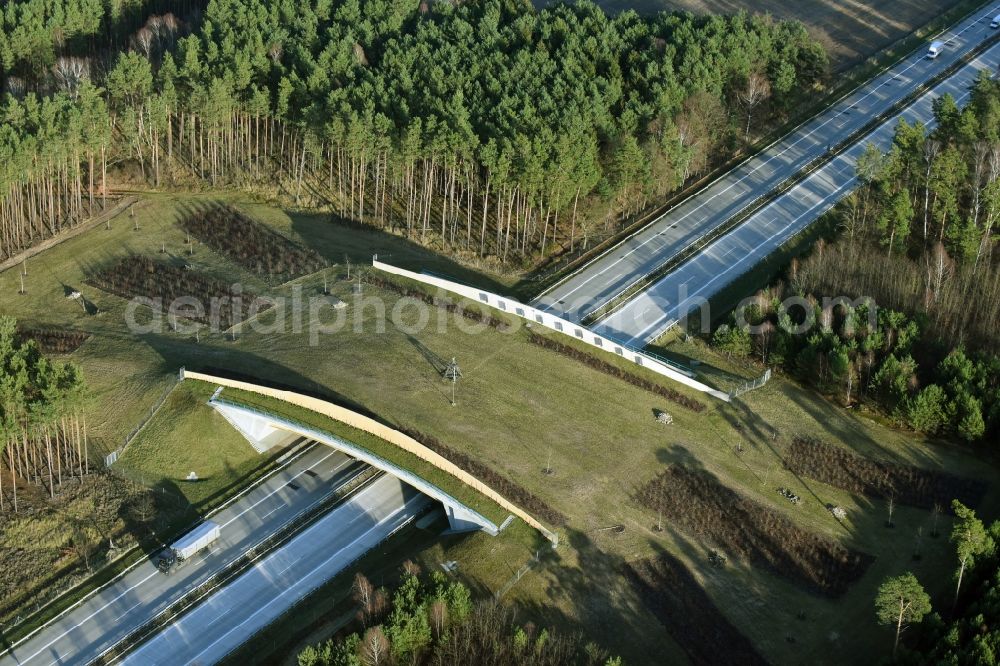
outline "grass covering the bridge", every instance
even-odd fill
[[[169,261],[189,261],[195,269],[266,295],[291,295],[292,285],[268,282],[198,244],[191,256],[176,221],[193,197],[153,195],[137,206],[135,221],[124,214],[110,225],[87,231],[28,260],[27,295],[18,294],[19,270],[0,272],[0,312],[17,315],[27,325],[85,330],[93,336],[68,358],[80,363],[89,389],[88,419],[94,452],[112,450],[161,397],[181,366],[210,373],[222,368],[252,381],[319,396],[401,428],[414,428],[510,477],[569,518],[556,552],[523,530],[506,530],[496,539],[480,534],[458,537],[415,555],[430,565],[456,559],[460,576],[486,593],[500,589],[534,551],[547,548],[550,554],[506,595],[529,617],[569,632],[579,631],[631,663],[643,663],[652,654],[665,663],[683,662],[683,654],[623,577],[624,564],[666,550],[688,565],[722,613],[773,663],[852,663],[872,661],[891,650],[891,635],[875,625],[872,600],[882,578],[912,570],[933,595],[948,595],[955,551],[946,538],[924,539],[922,560],[911,559],[917,530],[928,533],[931,516],[926,510],[900,506],[894,515],[895,529],[885,529],[886,502],[856,496],[795,475],[784,467],[782,455],[794,436],[811,436],[864,455],[993,481],[980,513],[989,520],[1000,512],[997,472],[971,451],[886,427],[862,412],[845,410],[781,377],[729,405],[675,385],[707,405],[698,415],[647,391],[531,343],[524,331],[466,333],[449,320],[439,329],[434,309],[428,327],[408,332],[389,324],[380,332],[374,306],[356,307],[352,294],[359,262],[375,253],[388,262],[475,282],[468,270],[397,236],[335,224],[322,216],[283,211],[231,195],[223,197],[283,234],[319,251],[330,264],[328,287],[348,304],[348,325],[311,343],[307,328],[263,334],[246,329],[235,341],[219,333],[135,332],[125,325],[127,302],[86,285],[88,271],[136,251]],[[668,525],[656,532],[657,515],[634,501],[636,490],[671,463],[700,466],[731,487],[809,530],[876,557],[871,569],[838,600],[823,599],[733,557],[721,570],[708,564],[708,550],[726,547]],[[236,479],[265,461],[205,404],[213,389],[178,386],[193,397],[169,401],[118,463],[131,476],[172,480],[194,502],[231,471]],[[674,341],[664,352],[677,360],[700,358],[699,377],[726,391],[761,370],[732,366],[701,344]],[[462,369],[455,408],[439,367],[454,356]],[[398,293],[365,285],[363,297],[381,299],[388,314],[401,301]],[[79,289],[101,312],[87,316],[65,289]],[[306,295],[322,292],[322,274],[296,281]],[[191,470],[208,479],[204,488],[186,487],[180,481]],[[829,503],[846,507],[848,520],[840,525],[825,507]],[[775,490],[788,487],[804,501],[794,507]],[[670,411],[675,421],[667,427],[656,422],[654,409]],[[365,446],[326,422],[311,424]],[[352,259],[352,281],[346,281],[345,253]],[[503,292],[504,287],[483,276],[481,284]],[[625,362],[591,348],[611,364]],[[404,323],[413,323],[412,310],[403,310]],[[785,639],[790,626],[796,642]]]
[[[219,398],[236,406],[242,406],[280,418],[307,429],[311,429],[353,445],[394,466],[412,473],[464,505],[479,513],[499,527],[509,513],[496,503],[450,474],[413,454],[379,437],[309,409],[271,397],[240,389],[225,388]]]

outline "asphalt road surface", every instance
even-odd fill
[[[577,321],[623,292],[629,287],[672,259],[693,243],[721,225],[762,196],[767,194],[839,143],[913,92],[916,87],[944,71],[996,32],[988,27],[992,17],[1000,12],[1000,6],[990,5],[946,32],[939,39],[946,42],[945,49],[937,59],[925,58],[926,48],[922,48],[757,155],[670,210],[639,232],[597,258],[535,299],[532,305]]]
[[[220,660],[310,592],[321,585],[417,515],[430,499],[386,473],[349,500],[321,518],[282,547],[266,556],[251,569],[218,591],[124,658],[123,664],[138,666],[189,664],[211,664]]]
[[[961,106],[968,100],[969,90],[981,69],[995,70],[1000,60],[1000,44],[991,48],[916,100],[901,113],[888,121],[732,230],[627,303],[622,308],[598,323],[594,330],[628,344],[641,346],[654,340],[702,301],[710,298],[814,221],[857,187],[856,162],[868,143],[872,143],[882,149],[889,148],[899,117],[912,122],[921,121],[930,128],[934,124],[932,106],[934,100],[949,92]]]
[[[160,572],[151,560],[145,561],[71,611],[0,658],[0,666],[19,664],[34,666],[50,666],[54,664],[82,664],[90,662],[236,559],[253,546],[327,496],[344,482],[362,471],[365,465],[323,445],[317,445],[211,518],[221,526],[221,537],[209,550],[195,556],[168,576]]]

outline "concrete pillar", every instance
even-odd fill
[[[228,403],[223,399],[217,399],[219,391],[208,403],[236,428],[258,452],[263,452],[296,436],[304,436],[341,451],[346,454],[393,475],[443,505],[450,524],[450,531],[455,533],[481,530],[493,536],[497,535],[501,528],[415,474],[375,456],[369,451],[352,443],[330,435],[288,422],[278,417],[268,416],[238,405]]]
[[[497,535],[499,531],[493,523],[484,523],[482,518],[470,511],[463,505],[442,501],[450,524],[450,528],[449,532],[456,533],[481,530],[493,536]]]
[[[212,400],[209,404],[229,422],[236,430],[242,434],[258,453],[262,453],[273,447],[283,443],[289,439],[290,433],[274,424],[271,419],[250,410]]]

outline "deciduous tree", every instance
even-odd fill
[[[976,516],[975,512],[957,500],[952,500],[952,509],[955,515],[955,521],[951,534],[951,540],[955,545],[960,567],[956,573],[957,582],[953,606],[957,603],[962,583],[963,577],[968,566],[972,565],[977,558],[992,551],[994,547],[993,541],[982,523]]]
[[[900,576],[888,578],[880,586],[875,600],[876,614],[879,623],[885,625],[893,625],[895,629],[895,637],[892,657],[896,656],[900,635],[909,624],[920,621],[931,609],[930,598],[914,575],[909,572]]]

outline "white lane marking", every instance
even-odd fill
[[[143,601],[141,600],[129,608],[120,615],[114,619],[114,622],[117,622],[123,618],[123,617],[143,603]]]
[[[831,107],[823,114],[832,116],[818,126],[802,135],[782,150],[756,166],[744,176],[728,186],[720,192],[709,197],[695,208],[679,218],[678,222],[684,220],[718,197],[727,193],[737,185],[748,179],[759,170],[782,156],[800,143],[836,120],[840,113],[829,114],[835,107]],[[567,300],[594,279],[605,274],[610,266],[599,270],[574,288],[560,297],[553,292],[552,296],[556,303]],[[855,102],[847,106],[854,110],[863,102],[877,93],[880,86],[875,79],[869,86],[870,90]],[[660,235],[655,233],[651,238],[646,239],[624,254],[611,265],[616,266],[621,260],[630,256]],[[921,55],[906,67],[895,74],[901,76],[913,68],[928,62],[925,56]],[[988,17],[982,17],[974,20],[950,39],[956,38],[977,25]],[[538,309],[548,311],[555,306],[539,303]],[[995,12],[1000,6],[990,11]],[[976,45],[986,40],[980,40]],[[848,103],[849,98],[843,101]]]
[[[293,567],[298,563],[297,561],[293,560],[290,564],[282,569],[278,572],[277,572],[276,576],[279,576],[287,571]]]
[[[18,660],[18,663],[25,663],[33,659],[49,648],[51,645],[64,637],[105,610],[117,601],[155,576],[161,575],[159,571],[154,572],[131,587],[122,592],[107,603],[92,613],[75,625],[71,627],[45,645],[33,654],[22,660]],[[60,655],[63,657],[69,655]]]
[[[400,509],[379,521],[351,542],[340,549],[317,566],[298,578],[299,582],[309,579],[333,560],[339,556],[342,552],[360,541],[373,531],[388,522],[397,519],[402,511],[406,509],[412,500],[412,497],[410,501],[406,501]],[[192,659],[192,663],[198,662],[200,657],[241,627],[252,620],[259,614],[292,590],[296,585],[283,588],[281,592],[260,606],[249,616],[238,624],[232,627],[207,646]],[[175,623],[170,623],[172,627]]]
[[[733,264],[722,272],[716,274],[707,282],[687,296],[689,299],[698,296],[718,280],[735,269],[740,268],[749,260],[753,258],[753,253],[773,240],[798,223],[801,219],[827,203],[832,199],[840,197],[841,193],[853,186],[853,179],[825,197],[798,216],[780,230],[751,248],[742,260]],[[661,316],[655,321],[630,338],[625,344],[634,345],[643,340],[647,334],[672,316],[669,312],[663,312]],[[673,310],[677,310],[682,304],[678,304]]]
[[[134,585],[122,592],[107,603],[47,643],[34,653],[22,660],[12,654],[19,664],[27,663],[38,656],[55,643],[94,618],[128,593],[136,589],[154,577],[161,575],[159,571],[154,571],[153,573],[139,581]],[[270,493],[264,498],[242,512],[231,520],[220,527],[225,527],[261,502],[263,501],[285,486],[283,482],[280,488]],[[296,478],[307,470],[312,468],[339,452],[334,450],[312,465],[301,471],[291,478]],[[58,663],[73,653],[59,655],[58,659],[51,663]],[[349,460],[338,466],[335,471],[345,464],[351,462]]]
[[[926,94],[915,100],[895,117],[887,121],[875,129],[855,145],[862,145],[868,142],[874,135],[895,124],[907,113],[911,112],[920,103],[926,99],[933,99],[932,91],[928,91]],[[659,317],[653,324],[646,327],[637,334],[628,339],[625,344],[631,346],[635,345],[641,342],[645,343],[644,337],[659,324],[666,320],[670,320],[670,316],[667,312],[663,312],[663,316]],[[806,184],[811,180],[828,176],[825,172],[832,167],[833,163],[825,166],[807,179],[775,201],[771,206],[775,205],[781,200],[791,196],[797,188]],[[705,255],[713,247],[719,243],[723,242],[731,237],[731,235],[744,228],[746,224],[750,224],[754,218],[748,221],[712,243],[708,246],[698,255],[690,260],[685,266],[697,260],[699,256]],[[783,233],[805,215],[817,207],[813,206],[809,210],[798,217],[776,234],[773,235],[753,248],[746,256],[750,257],[752,253],[768,242],[775,236]],[[701,293],[705,288],[713,283],[720,277],[730,272],[734,268],[738,267],[745,262],[741,261],[727,269],[721,273],[717,274],[707,283],[692,294],[687,295],[691,298]],[[672,276],[667,275],[663,279],[635,297],[634,303],[644,295],[648,294],[654,290],[661,284]],[[974,61],[966,67],[976,67],[984,59],[991,56],[992,52],[996,47],[993,48],[975,59]],[[967,91],[956,98],[956,103],[961,104],[972,92]],[[839,188],[832,196],[838,195],[845,188]],[[829,195],[828,197],[816,205],[821,205],[829,199]],[[942,82],[941,86],[952,80],[952,77],[947,80]],[[612,318],[610,318],[606,321],[610,322]],[[767,210],[768,206],[761,213]],[[623,309],[622,313],[627,310]]]
[[[305,473],[309,470],[325,461],[332,456],[339,454],[340,452],[336,450],[331,450],[331,452],[309,467],[302,470],[291,477],[288,481],[284,482],[277,488],[269,493],[264,497],[254,503],[226,522],[221,525],[222,529],[226,527],[260,504],[279,492],[284,489],[288,482],[293,481]],[[349,458],[332,470],[335,472],[353,461]]]

